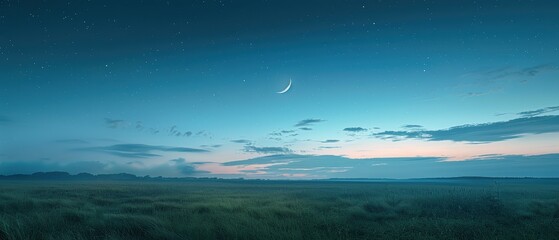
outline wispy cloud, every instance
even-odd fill
[[[532,117],[548,113],[552,112],[559,111],[559,106],[554,106],[552,107],[548,107],[530,111],[525,111],[517,114],[523,117]]]
[[[247,152],[253,152],[265,154],[269,154],[286,153],[291,153],[292,151],[291,149],[284,147],[261,147],[249,146],[245,146],[245,149],[243,149]]]
[[[209,152],[208,150],[195,148],[177,147],[162,146],[158,146],[142,144],[117,144],[108,146],[98,147],[80,148],[75,150],[87,151],[102,152],[122,157],[135,158],[144,158],[161,156],[152,152],[171,152],[194,153],[202,153]]]
[[[311,131],[312,129],[313,128],[306,127],[303,127],[299,128],[300,130],[307,131]]]
[[[410,129],[415,129],[424,127],[421,125],[413,124],[410,124],[402,126],[403,128]]]
[[[343,131],[352,132],[363,132],[368,130],[368,129],[360,127],[346,127],[348,128],[344,128]]]
[[[251,165],[258,164],[265,164],[281,162],[288,162],[293,161],[293,159],[305,158],[306,156],[307,155],[287,154],[276,154],[278,155],[274,155],[258,157],[245,160],[231,161],[223,163],[221,165],[228,166]]]
[[[223,145],[219,144],[215,144],[213,145],[200,145],[200,147],[205,148],[219,148]]]
[[[103,151],[105,152],[116,156],[128,158],[148,158],[162,156],[158,154],[157,154],[142,152],[130,152],[112,151]]]
[[[231,140],[230,142],[242,144],[250,144],[251,142],[250,140],[242,139],[238,139],[234,140]]]
[[[298,123],[293,126],[297,127],[301,127],[308,126],[312,125],[316,123],[324,122],[326,120],[318,119],[305,119],[298,122]]]
[[[196,162],[189,162],[194,165],[198,165],[209,164],[214,163],[216,162],[206,161],[200,161]]]
[[[117,119],[105,118],[105,123],[108,128],[120,128],[125,127],[125,121],[123,120]]]
[[[212,137],[211,133],[204,130],[195,132],[187,130],[180,130],[178,126],[174,125],[166,129],[164,128],[161,130],[157,128],[147,126],[141,121],[132,122],[124,120],[118,119],[105,118],[105,123],[106,127],[114,129],[133,129],[137,131],[142,132],[153,134],[153,135],[161,133],[166,134],[170,136],[181,137],[189,137],[193,136]]]
[[[452,127],[448,129],[436,130],[398,131],[386,131],[373,134],[375,136],[382,139],[400,140],[405,139],[422,139],[430,141],[444,141],[444,140],[460,142],[471,142],[476,143],[493,142],[516,138],[526,134],[537,134],[559,132],[559,115],[553,115],[551,116],[525,117],[502,122],[494,122],[490,123],[465,125]]]
[[[554,65],[550,64],[541,64],[533,66],[525,67],[513,67],[511,66],[479,71],[471,72],[464,75],[465,76],[469,76],[480,77],[487,80],[494,80],[510,78],[519,77],[534,77],[542,73],[554,71],[559,71],[559,66]]]
[[[319,146],[318,149],[336,149],[341,148],[340,146]]]
[[[201,136],[206,136],[209,134],[204,131],[199,131],[196,133],[195,133],[191,131],[180,131],[176,125],[174,125],[169,129],[168,134],[172,136],[183,137],[187,137],[194,136],[192,135],[198,136],[203,135]]]
[[[298,135],[295,130],[284,130],[280,131],[276,131],[268,134],[273,137],[269,138],[272,139],[278,139],[282,140],[278,137],[292,136],[290,137],[296,136]]]
[[[492,93],[504,91],[511,84],[526,83],[540,75],[547,73],[555,73],[559,71],[559,66],[551,64],[542,64],[538,65],[525,67],[504,67],[493,69],[473,72],[463,75],[468,81],[461,83],[456,86],[460,92],[460,96],[467,97],[474,97],[486,95]]]
[[[540,65],[535,66],[518,69],[513,69],[507,68],[490,71],[486,72],[486,75],[491,77],[494,79],[499,79],[508,77],[523,76],[533,77],[539,74],[544,72],[555,71],[559,70],[559,66],[556,66],[548,64],[544,64]]]

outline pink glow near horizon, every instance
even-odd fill
[[[313,152],[313,154],[330,155],[341,155],[350,158],[379,158],[402,157],[442,157],[457,161],[475,158],[481,155],[489,154],[510,155],[537,155],[542,154],[555,153],[559,151],[559,144],[553,143],[552,139],[559,139],[559,133],[552,133],[548,134],[530,135],[504,141],[478,144],[446,141],[431,141],[407,140],[396,142],[392,142],[379,140],[363,141],[347,145],[341,148],[324,150],[317,152]]]

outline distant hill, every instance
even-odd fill
[[[143,177],[139,177],[135,175],[126,173],[110,174],[100,174],[96,175],[88,173],[81,173],[74,175],[72,175],[66,172],[37,172],[32,174],[26,174],[4,175],[0,175],[0,180],[145,180],[162,179],[162,177],[155,177],[155,178],[148,176]]]
[[[201,178],[189,177],[165,177],[159,176],[155,177],[147,176],[138,176],[128,173],[106,174],[101,174],[81,173],[73,175],[66,172],[54,171],[56,172],[39,172],[28,174],[0,175],[0,181],[5,180],[7,181],[12,180],[26,180],[49,181],[194,181],[192,180],[201,181],[207,181],[209,180],[214,181],[219,180],[228,181],[243,180],[241,179],[229,179],[211,178],[205,177]]]
[[[272,181],[265,179],[248,179],[246,180],[242,178],[232,179],[210,178],[206,177],[202,178],[188,177],[164,177],[138,176],[126,173],[110,174],[101,174],[81,173],[72,175],[67,172],[55,171],[53,172],[39,172],[28,174],[0,175],[0,180],[37,180],[46,181],[50,180],[57,181],[73,180],[82,181],[93,181],[97,180],[106,181],[190,181],[194,180],[199,181],[209,180],[214,181],[259,181],[257,180]],[[493,177],[471,176],[463,176],[461,177],[435,178],[394,179],[386,178],[337,178],[323,179],[301,180],[272,180],[275,181],[308,181],[349,182],[414,182],[437,181],[476,181],[499,180],[559,180],[559,178],[541,178],[519,177]]]

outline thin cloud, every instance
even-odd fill
[[[344,128],[343,131],[352,132],[360,132],[367,131],[368,129],[360,127],[346,127],[348,128]]]
[[[287,154],[276,154],[278,155],[274,155],[258,157],[245,160],[230,161],[228,162],[222,163],[222,165],[227,166],[238,166],[245,165],[262,164],[266,164],[280,162],[288,162],[294,160],[292,159],[305,158],[306,156],[307,155]]]
[[[501,122],[496,122],[481,124],[472,124],[452,127],[448,129],[436,130],[400,131],[386,131],[374,134],[372,135],[382,139],[398,140],[409,139],[422,139],[430,141],[446,141],[482,143],[500,141],[517,138],[526,134],[541,134],[546,133],[559,132],[559,115],[552,115],[550,116],[527,117]]]
[[[137,121],[135,125],[135,128],[140,131],[143,131],[145,128],[141,121]]]
[[[333,139],[328,139],[320,142],[323,143],[336,143],[340,141],[341,140]]]
[[[161,133],[159,132],[166,134],[170,136],[181,137],[189,137],[194,136],[211,137],[211,133],[204,131],[196,131],[198,132],[180,130],[176,124],[172,126],[166,130],[161,130],[157,128],[153,127],[146,126],[142,121],[138,121],[134,122],[118,119],[105,118],[105,123],[106,127],[114,129],[122,128],[120,129],[132,129],[137,131],[142,132],[148,133],[154,135]]]
[[[117,156],[127,158],[145,158],[158,157],[162,155],[150,153],[132,152],[128,152],[110,151],[105,151],[108,153]]]
[[[403,128],[410,129],[423,128],[423,126],[421,125],[413,124],[410,124],[402,126]]]
[[[121,128],[125,126],[125,124],[126,124],[124,120],[117,119],[105,118],[105,123],[108,128],[113,128],[113,129],[117,128]]]
[[[238,139],[234,140],[231,140],[230,142],[242,144],[250,144],[251,142],[250,140],[242,139]]]
[[[199,132],[195,134],[194,132],[190,131],[180,131],[176,125],[174,125],[168,130],[168,134],[172,136],[183,137],[200,136],[198,135],[208,136],[208,134],[203,131],[199,131]]]
[[[278,132],[279,131],[273,132],[268,134],[271,136],[274,136],[278,137],[283,136],[295,136],[297,135],[295,130],[283,130]]]
[[[299,128],[300,130],[307,131],[311,131],[312,129],[313,128],[306,127],[303,127]]]
[[[339,146],[322,146],[318,147],[318,149],[337,149],[342,147]]]
[[[196,162],[189,162],[194,165],[197,165],[210,164],[215,162],[205,161],[200,161]]]
[[[219,148],[223,145],[219,144],[215,144],[213,145],[200,145],[200,147],[205,148]]]
[[[204,153],[209,152],[209,150],[194,148],[179,147],[159,146],[150,145],[142,144],[117,144],[108,146],[100,147],[81,148],[76,150],[108,153],[114,155],[122,157],[133,158],[146,158],[160,156],[160,155],[152,152],[170,152],[193,153]]]
[[[499,71],[486,72],[488,73],[486,74],[494,79],[498,79],[510,77],[519,77],[517,76],[523,77],[521,76],[533,77],[539,74],[544,72],[555,71],[559,70],[559,66],[556,66],[548,64],[541,64],[543,65],[539,65],[520,69],[502,69]]]
[[[490,93],[492,91],[481,92],[477,91],[479,92],[468,92],[464,94],[463,95],[463,96],[468,97],[476,97],[486,95]]]
[[[555,71],[559,70],[559,66],[548,64],[541,64],[533,66],[521,68],[515,67],[504,67],[493,69],[468,73],[463,76],[467,76],[466,77],[470,76],[474,76],[481,77],[488,80],[495,80],[508,78],[521,77],[534,77],[542,73],[547,72]]]
[[[308,126],[312,125],[316,123],[324,122],[326,120],[318,119],[305,119],[298,122],[298,123],[293,126],[297,127],[301,127]]]
[[[551,107],[548,107],[530,111],[526,111],[518,113],[519,116],[526,117],[532,117],[548,113],[552,112],[559,111],[559,106],[555,106]]]
[[[249,146],[245,146],[244,150],[247,152],[253,152],[267,154],[287,153],[291,153],[293,151],[288,148],[284,147],[261,147]]]
[[[521,68],[517,67],[506,67],[481,71],[472,72],[462,76],[468,78],[467,82],[456,85],[460,91],[460,95],[464,97],[473,97],[485,95],[497,92],[504,91],[511,84],[522,84],[537,78],[535,77],[547,73],[553,73],[559,71],[559,66],[550,64],[543,64],[539,65]],[[475,81],[471,81],[473,77]]]

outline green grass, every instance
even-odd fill
[[[414,182],[408,183],[293,182],[241,181],[194,181],[169,183],[163,182],[76,182],[0,181],[0,240],[13,239],[557,239],[559,235],[559,182],[548,180],[501,180],[497,183],[485,180],[467,182],[463,181],[428,183]]]

